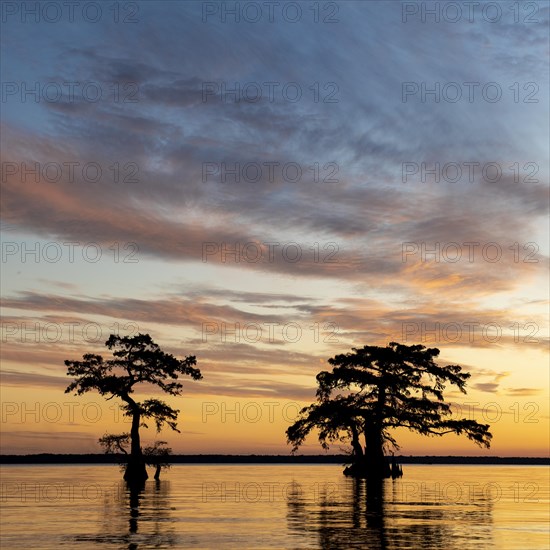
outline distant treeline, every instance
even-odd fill
[[[171,464],[185,463],[204,464],[226,464],[230,463],[239,464],[342,464],[350,461],[348,455],[299,455],[295,456],[281,455],[227,455],[201,454],[199,455],[172,455],[168,458]],[[396,456],[396,460],[402,464],[449,464],[506,465],[550,465],[550,457],[475,457],[453,456]],[[110,464],[123,461],[125,455],[87,454],[34,454],[32,455],[0,455],[0,464]]]

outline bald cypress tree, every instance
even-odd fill
[[[317,376],[317,401],[311,405],[302,409],[298,418],[287,430],[286,435],[295,452],[312,430],[317,429],[320,443],[325,448],[338,441],[349,441],[352,447],[352,465],[349,470],[351,474],[360,477],[382,478],[390,476],[389,467],[384,455],[384,450],[391,446],[398,447],[391,434],[392,428],[406,428],[423,435],[436,436],[452,433],[465,436],[480,446],[489,447],[492,436],[487,425],[468,419],[453,419],[450,405],[444,401],[444,390],[450,384],[466,394],[466,383],[470,375],[457,365],[438,366],[434,361],[440,350],[419,345],[406,346],[392,341],[387,347],[371,346],[353,348],[351,353],[337,355],[328,361],[333,367],[332,371],[322,371]]]
[[[133,395],[136,386],[147,384],[157,386],[169,395],[177,396],[181,394],[183,386],[178,380],[180,375],[188,376],[195,380],[202,379],[201,371],[194,367],[196,360],[195,356],[188,356],[183,359],[179,359],[161,350],[148,334],[139,334],[132,337],[123,337],[111,335],[105,344],[108,349],[112,351],[113,359],[104,360],[102,356],[93,354],[85,354],[82,361],[65,360],[68,375],[76,378],[66,389],[65,393],[75,392],[75,396],[91,391],[95,391],[109,399],[116,397],[122,400],[125,414],[132,418],[130,436],[130,451],[124,477],[130,483],[142,483],[148,478],[141,446],[139,430],[146,419],[153,419],[158,432],[165,424],[177,432],[177,418],[180,411],[157,399],[148,399],[138,402]]]

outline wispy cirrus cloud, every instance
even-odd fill
[[[5,79],[16,84],[93,82],[105,92],[98,102],[64,92],[56,102],[9,96],[2,122],[2,217],[13,253],[4,258],[9,284],[3,286],[3,359],[9,366],[2,379],[11,387],[62,388],[64,359],[102,348],[102,339],[68,338],[64,327],[97,324],[105,333],[117,323],[153,333],[172,353],[196,353],[209,373],[199,391],[233,397],[274,395],[310,400],[316,371],[325,367],[326,358],[355,346],[396,340],[457,350],[473,374],[472,387],[477,392],[512,398],[537,394],[533,378],[514,389],[501,380],[509,365],[495,367],[505,353],[544,352],[547,346],[546,291],[539,289],[549,265],[547,241],[548,184],[548,111],[547,6],[539,5],[536,24],[489,23],[425,23],[414,17],[404,25],[400,2],[339,2],[338,24],[323,25],[304,17],[300,22],[224,23],[215,17],[204,24],[200,1],[159,6],[141,2],[139,25],[118,25],[116,34],[106,25],[64,25],[62,33],[47,25],[25,25],[14,19],[3,32],[2,65]],[[44,240],[59,243],[137,244],[139,261],[134,264],[101,263],[21,259],[20,249]],[[430,89],[452,82],[462,85],[463,98],[457,102],[403,95],[404,82]],[[300,325],[304,337],[296,343],[281,337],[265,341],[268,326]],[[223,340],[222,326],[256,325],[265,329],[259,342],[230,331]],[[462,166],[462,177],[455,183],[429,174],[448,163]],[[487,82],[497,83],[503,99],[488,103],[480,93]],[[49,323],[63,328],[61,339],[49,342],[39,331]],[[262,256],[258,262],[232,254],[248,243]],[[94,182],[81,171],[88,162],[101,166],[102,178]],[[290,242],[303,253],[298,261],[289,260],[281,251]],[[301,90],[301,99],[291,102],[283,91],[290,82]],[[248,86],[263,93],[256,101],[244,100],[241,93]],[[257,179],[241,171],[249,162],[263,169]],[[282,171],[284,166],[298,166],[302,177],[295,181]],[[41,172],[46,165],[62,168],[59,179]],[[465,82],[476,82],[475,101],[468,101]],[[482,169],[493,166],[503,173],[493,180]],[[522,101],[535,88],[538,104]],[[470,359],[472,348],[481,355],[480,366]],[[504,330],[496,340],[489,328]],[[38,165],[39,175],[23,172]],[[204,323],[212,329],[205,340]],[[74,174],[65,168],[77,162]]]

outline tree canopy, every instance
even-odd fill
[[[444,401],[444,391],[447,386],[453,386],[466,393],[466,383],[470,376],[457,365],[438,366],[433,359],[439,355],[439,349],[417,345],[409,346],[391,342],[387,347],[371,346],[353,348],[351,353],[339,354],[327,361],[333,366],[332,371],[322,371],[317,376],[317,401],[311,405],[302,409],[298,418],[287,430],[287,439],[295,453],[312,430],[317,429],[319,441],[324,448],[335,442],[350,442],[353,450],[353,460],[357,469],[383,476],[388,474],[384,459],[384,450],[399,447],[391,433],[393,428],[406,428],[423,435],[440,436],[449,433],[464,435],[480,446],[490,447],[491,436],[488,425],[468,419],[453,419],[450,405]],[[360,445],[361,435],[364,439],[365,446]]]

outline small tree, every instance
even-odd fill
[[[156,468],[154,479],[159,480],[162,469],[167,469],[171,466],[168,460],[169,455],[172,454],[172,448],[166,447],[167,441],[156,441],[151,445],[146,446],[143,450],[143,455],[145,463]],[[122,434],[106,434],[97,440],[103,448],[106,454],[116,454],[118,451],[127,457],[128,453],[126,448],[130,441],[130,433],[124,433]]]
[[[122,434],[106,434],[98,440],[99,444],[103,447],[105,454],[115,454],[118,452],[128,455],[126,448],[130,440],[130,433],[124,433]]]
[[[130,433],[116,434],[109,434],[105,433],[102,437],[98,439],[98,442],[106,454],[116,455],[117,460],[121,467],[121,471],[125,471],[128,463],[128,454],[127,447],[130,441]],[[123,456],[120,456],[120,452]]]
[[[350,441],[353,448],[351,474],[360,477],[370,476],[381,479],[390,475],[390,470],[384,455],[384,449],[390,447],[399,448],[389,431],[393,428],[404,427],[424,435],[441,436],[448,433],[463,434],[480,446],[489,447],[492,436],[487,425],[468,419],[452,420],[450,405],[444,402],[443,392],[447,383],[456,386],[461,392],[466,393],[465,386],[470,374],[461,372],[461,367],[456,365],[438,366],[433,359],[440,354],[437,348],[427,349],[421,345],[407,346],[392,342],[387,347],[367,346],[359,349],[353,348],[353,353],[341,354],[327,361],[334,367],[331,372],[323,371],[317,375],[318,386],[316,403],[302,409],[297,420],[286,432],[288,442],[292,444],[294,453],[312,430],[317,428],[320,443],[325,448],[335,441]],[[364,449],[360,442],[360,436],[364,437]]]
[[[140,440],[139,428],[143,425],[143,419],[153,418],[158,432],[165,423],[172,429],[179,432],[177,425],[178,410],[157,399],[149,399],[138,403],[132,396],[136,385],[147,383],[160,387],[168,395],[181,395],[182,385],[178,380],[179,375],[186,375],[197,381],[202,378],[200,370],[194,367],[196,360],[195,356],[189,356],[181,360],[161,350],[148,334],[139,334],[131,337],[110,336],[105,345],[112,353],[114,359],[104,360],[102,356],[93,354],[85,354],[82,361],[65,360],[68,375],[76,378],[67,388],[64,393],[74,392],[77,396],[90,391],[97,391],[108,399],[118,397],[123,401],[125,414],[131,416],[132,422],[130,434],[130,451],[124,477],[129,483],[141,483],[148,478]],[[120,449],[117,442],[112,439],[111,444]],[[118,440],[121,445],[123,440]]]
[[[154,478],[156,480],[160,480],[160,474],[162,469],[169,469],[171,465],[168,461],[169,455],[172,454],[172,449],[166,446],[168,442],[164,441],[156,441],[152,444],[144,448],[144,454],[147,465],[148,464],[156,467]]]

